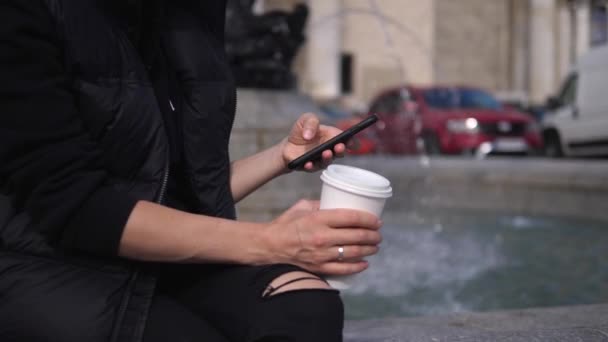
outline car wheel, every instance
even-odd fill
[[[436,135],[432,133],[425,133],[423,136],[423,140],[424,150],[427,155],[439,155],[441,154],[441,150],[440,146],[439,141]]]
[[[543,134],[544,140],[544,155],[551,158],[559,158],[564,156],[560,138],[558,133],[555,131],[548,131]]]

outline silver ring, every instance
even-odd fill
[[[345,250],[344,246],[338,246],[338,261],[343,261],[344,259]]]

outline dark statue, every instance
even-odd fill
[[[259,15],[255,15],[252,10],[255,0],[228,0],[226,31],[226,49],[238,87],[277,89],[290,89],[295,86],[296,80],[291,68],[296,53],[305,40],[304,31],[308,15],[308,7],[303,4],[298,4],[292,12],[278,11],[272,11]]]

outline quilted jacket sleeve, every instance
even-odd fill
[[[108,185],[111,179],[101,163],[99,147],[90,137],[82,123],[70,87],[69,78],[62,64],[62,51],[60,43],[53,33],[54,25],[49,12],[41,0],[0,0],[0,191],[9,195],[18,211],[27,212],[32,219],[31,229],[37,229],[52,242],[68,249],[75,249],[95,254],[116,255],[125,224],[136,202],[133,198],[118,192]]]

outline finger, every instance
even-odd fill
[[[340,254],[338,251],[339,246],[332,246],[326,251],[325,255],[327,262],[337,261],[348,262],[357,262],[362,260],[367,257],[377,254],[379,250],[379,246],[365,245],[347,245],[343,246],[343,253],[342,260],[340,260]]]
[[[379,229],[381,225],[380,219],[375,215],[365,211],[349,209],[327,209],[318,211],[316,214],[319,220],[334,228],[351,228],[358,227],[372,229]]]
[[[328,246],[364,245],[376,246],[382,242],[382,237],[378,230],[347,228],[335,229],[330,232],[327,237],[326,244]]]
[[[314,169],[314,163],[310,161],[305,164],[304,169],[307,171],[313,171]]]
[[[336,158],[340,158],[344,156],[346,149],[346,147],[344,143],[339,143],[341,144],[337,144],[334,148],[334,154]]]
[[[328,139],[332,138],[338,135],[343,132],[343,131],[335,127],[331,126],[324,125],[320,125],[319,128],[320,131],[323,132],[323,136],[327,138]]]
[[[319,129],[323,134],[324,139],[330,139],[343,132],[342,130],[336,127],[324,125],[319,125]]]
[[[362,272],[369,267],[368,261],[359,261],[357,262],[329,262],[322,264],[319,268],[319,273],[331,275],[348,275]]]
[[[317,116],[311,113],[306,113],[301,117],[302,123],[302,136],[305,140],[309,140],[313,139],[316,135],[319,128],[319,124],[320,124],[319,120]]]
[[[329,162],[331,162],[333,158],[333,152],[330,150],[324,150],[322,154],[322,160],[324,163]]]

